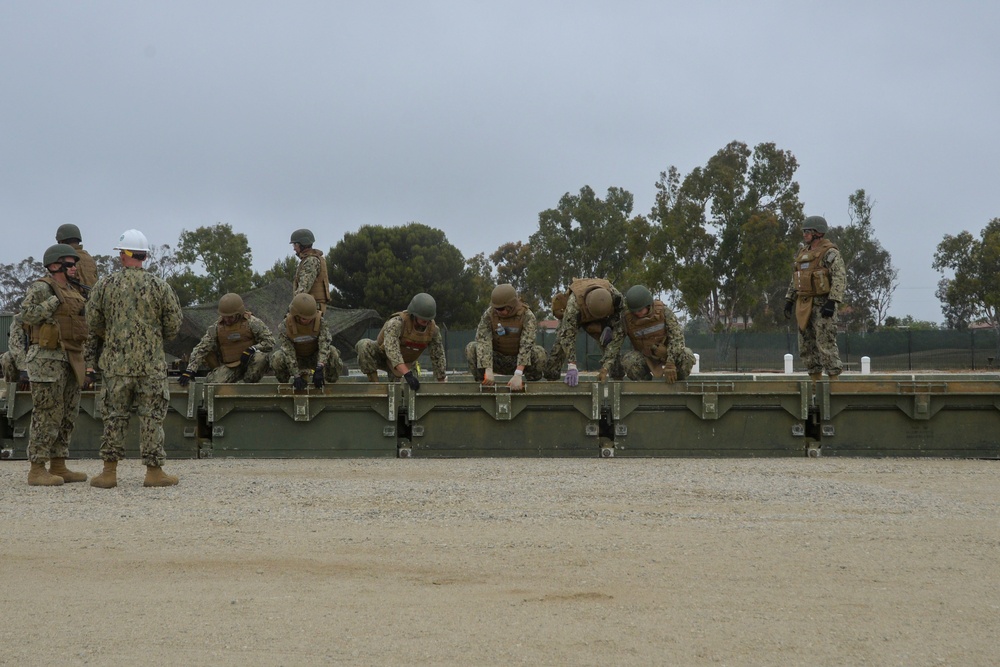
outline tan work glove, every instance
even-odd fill
[[[495,383],[495,376],[494,372],[492,368],[486,368],[484,371],[484,378],[482,382],[483,386],[493,386]]]
[[[675,364],[670,362],[666,362],[663,367],[664,371],[664,381],[668,383],[675,383],[677,380],[677,369]]]

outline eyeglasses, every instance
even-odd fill
[[[504,307],[495,307],[494,310],[499,314],[505,314],[509,312],[511,307],[507,306],[502,306]]]
[[[72,268],[76,266],[78,264],[74,261],[75,262],[69,262],[63,261],[62,264],[65,268]]]

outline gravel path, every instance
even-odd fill
[[[26,486],[26,461],[0,462],[0,572],[3,576],[0,665],[293,665],[337,663],[395,665],[997,665],[1000,654],[1000,462],[992,460],[754,459],[169,460],[166,470],[182,477],[178,488],[143,489],[141,464],[134,460],[121,463],[118,488],[106,492],[82,483],[47,489]],[[71,467],[94,475],[99,461],[71,461]]]

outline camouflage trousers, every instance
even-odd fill
[[[336,348],[331,346],[329,355],[324,359],[320,360],[317,353],[306,357],[300,357],[288,353],[283,349],[277,349],[271,357],[271,365],[278,382],[286,383],[290,381],[292,375],[309,373],[309,378],[311,382],[312,373],[321,360],[324,364],[324,378],[327,383],[336,383],[343,370],[343,363]]]
[[[33,462],[45,462],[52,458],[68,458],[70,440],[79,411],[81,392],[80,385],[69,363],[61,362],[62,371],[55,382],[31,382],[32,410],[30,421],[30,432],[27,453],[28,459]]]
[[[360,371],[365,374],[375,373],[379,370],[383,370],[387,372],[390,380],[398,379],[393,368],[391,367],[387,356],[375,340],[369,339],[360,339],[356,345],[356,349],[358,356],[358,363]]]
[[[537,381],[543,378],[542,370],[547,358],[544,348],[539,345],[533,345],[529,361],[524,370],[524,380]],[[517,355],[505,355],[493,350],[493,370],[495,374],[506,375],[512,375],[517,367]],[[484,369],[478,367],[477,341],[472,341],[466,346],[465,351],[469,372],[476,380],[481,382],[484,378]]]
[[[269,357],[266,353],[258,352],[253,355],[244,372],[243,366],[237,366],[232,368],[222,365],[211,370],[206,377],[206,383],[220,384],[245,383],[258,383],[270,367]]]
[[[818,375],[825,370],[830,375],[838,375],[842,370],[842,364],[837,343],[837,316],[826,318],[821,315],[820,308],[826,299],[814,298],[811,315],[805,331],[800,330],[798,340],[800,357],[809,374]]]
[[[133,407],[139,417],[139,449],[143,463],[148,466],[162,466],[166,460],[163,424],[169,405],[169,391],[166,376],[110,376],[105,373],[102,391],[104,428],[101,443],[100,456],[105,461],[118,461],[125,458],[125,440]]]
[[[639,352],[632,350],[620,355],[615,361],[609,375],[614,379],[621,379],[625,377],[634,381],[645,381],[654,379],[644,356]],[[667,358],[677,367],[677,379],[682,380],[688,377],[696,361],[693,353],[690,348],[685,347],[683,354],[673,358]]]

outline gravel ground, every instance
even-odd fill
[[[26,486],[26,461],[0,461],[1,665],[295,665],[336,663],[394,665],[996,665],[1000,659],[1000,466],[996,460],[748,459],[175,460],[165,467],[182,481],[170,489],[142,489],[142,467],[135,459],[121,463],[118,488],[105,492],[80,483],[51,489]],[[99,461],[71,461],[71,467],[94,475]]]

